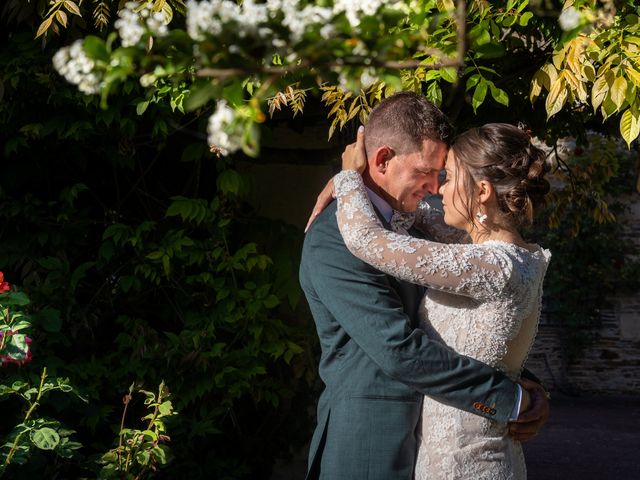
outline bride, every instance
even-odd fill
[[[518,379],[536,334],[540,310],[543,281],[550,257],[549,251],[524,241],[517,228],[531,222],[534,206],[550,188],[543,177],[547,170],[544,153],[531,144],[529,137],[518,128],[505,124],[488,124],[463,133],[455,140],[446,160],[446,177],[439,190],[443,200],[444,223],[467,234],[472,243],[443,244],[396,233],[384,229],[369,200],[361,176],[366,164],[363,133],[359,131],[357,143],[349,146],[343,154],[343,171],[334,178],[338,225],[347,247],[353,254],[381,271],[403,280],[429,287],[421,309],[421,326],[430,336],[462,354],[475,358],[502,371],[514,380]],[[420,444],[415,472],[415,479],[525,479],[526,473],[521,444],[509,436],[507,426],[445,405],[425,397],[422,417],[431,420],[422,424]],[[438,225],[437,212],[425,204],[418,209],[416,225],[428,231]]]

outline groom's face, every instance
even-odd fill
[[[388,200],[393,208],[400,211],[409,212],[415,211],[420,200],[429,194],[435,194],[438,190],[438,176],[444,165],[448,149],[445,143],[431,140],[424,140],[421,151],[402,155],[396,155],[389,160],[384,176],[385,180],[384,189],[389,196]]]

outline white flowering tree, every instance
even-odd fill
[[[127,78],[136,77],[150,93],[169,84],[182,86],[171,96],[172,108],[195,110],[211,102],[219,102],[209,124],[209,142],[220,154],[242,149],[250,155],[257,155],[259,143],[259,124],[265,120],[265,113],[289,105],[295,114],[303,110],[306,93],[324,91],[323,101],[330,107],[331,131],[358,115],[363,121],[371,105],[398,88],[420,91],[440,105],[443,90],[463,83],[475,112],[489,96],[506,107],[512,95],[499,86],[502,72],[489,64],[518,48],[543,51],[544,55],[533,55],[540,69],[528,74],[531,102],[547,91],[545,108],[549,119],[561,111],[592,107],[600,118],[619,117],[621,137],[629,144],[640,134],[640,107],[636,90],[640,87],[638,7],[630,0],[616,9],[613,2],[565,1],[561,12],[550,12],[528,0],[498,2],[430,0],[384,2],[377,0],[344,0],[309,2],[302,0],[233,1],[229,0],[190,0],[185,3],[152,0],[126,3],[114,23],[115,31],[104,38],[89,36],[58,52],[53,60],[57,70],[86,94],[100,94],[105,104]],[[52,0],[52,8],[37,33],[44,34],[62,18],[63,8],[77,14],[73,1]],[[186,14],[174,16],[175,10]]]

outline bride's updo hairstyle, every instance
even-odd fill
[[[505,222],[513,226],[532,224],[534,208],[543,203],[544,197],[549,191],[549,183],[543,178],[549,169],[544,151],[532,145],[529,135],[513,125],[502,123],[491,123],[480,127],[471,129],[459,135],[453,142],[452,148],[457,166],[465,172],[464,187],[468,199],[475,199],[476,182],[483,180],[490,182],[495,190],[499,209]],[[467,219],[472,222],[478,210],[477,201],[472,200],[466,207]]]

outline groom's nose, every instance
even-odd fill
[[[430,182],[427,188],[430,194],[434,195],[438,193],[439,187],[439,178],[436,174],[430,181]]]

